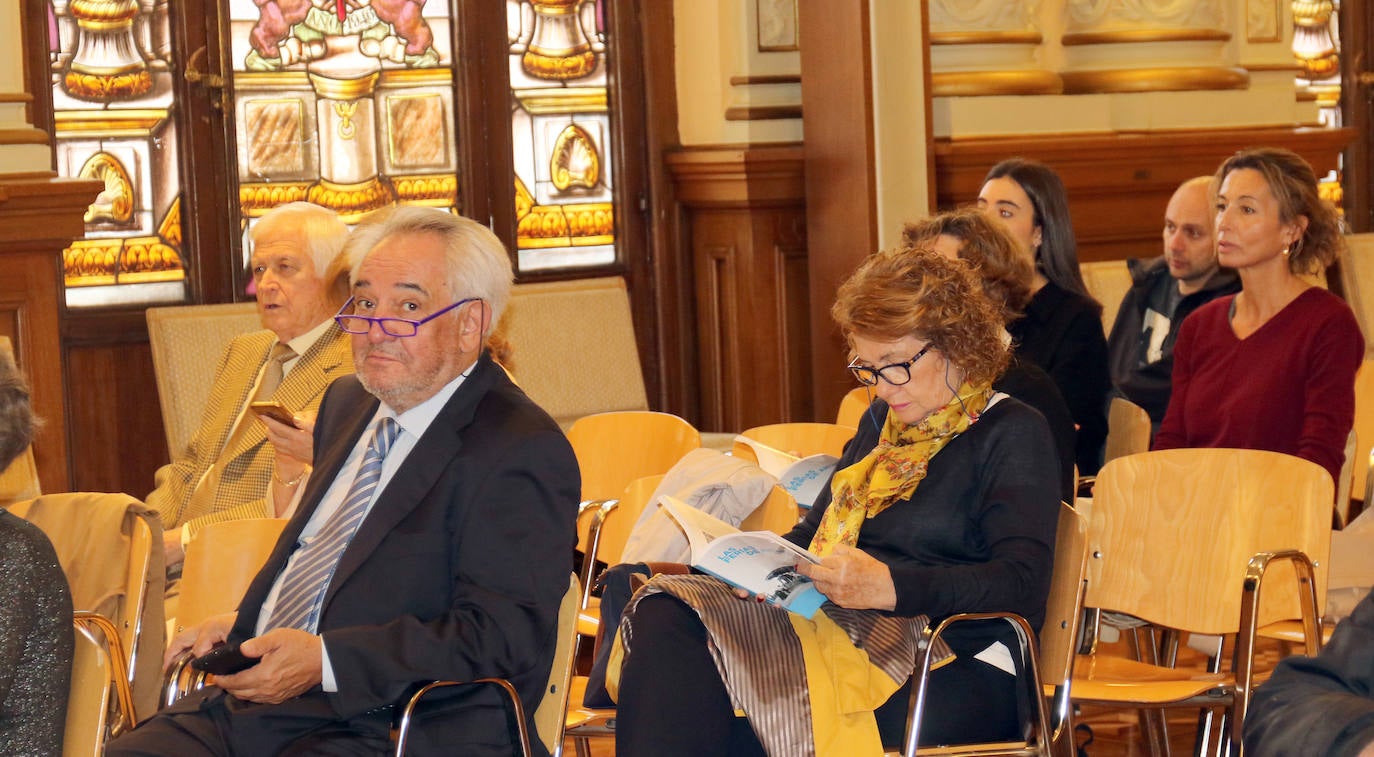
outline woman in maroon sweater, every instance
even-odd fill
[[[1153,448],[1226,447],[1270,450],[1294,455],[1318,463],[1337,480],[1354,414],[1354,377],[1364,354],[1364,342],[1353,314],[1342,300],[1300,278],[1300,274],[1321,270],[1337,258],[1343,245],[1334,209],[1320,199],[1313,170],[1301,157],[1284,149],[1264,148],[1239,152],[1225,161],[1216,173],[1216,235],[1220,265],[1238,270],[1243,291],[1208,303],[1183,321],[1176,344],[1170,403]]]

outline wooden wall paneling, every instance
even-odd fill
[[[69,422],[67,431],[74,453],[72,488],[76,491],[121,491],[142,498],[152,490],[155,470],[169,460],[149,345],[145,335],[143,339],[114,344],[91,344],[70,346],[64,351],[71,388],[68,401]]]
[[[1081,261],[1157,256],[1160,252],[1159,236],[1165,205],[1177,185],[1189,177],[1212,174],[1223,159],[1238,150],[1258,146],[1281,146],[1294,150],[1308,160],[1320,175],[1335,168],[1341,151],[1355,136],[1352,129],[1286,128],[1259,128],[1182,131],[1130,134],[1055,135],[958,140],[940,139],[935,144],[937,203],[941,209],[972,203],[989,168],[1001,159],[1017,155],[1043,161],[1059,172],[1067,188]]]
[[[847,360],[847,346],[828,314],[838,286],[866,256],[877,248],[877,185],[874,173],[875,149],[870,43],[870,4],[883,0],[802,0],[798,3],[803,103],[824,103],[825,107],[804,107],[807,240],[809,255],[809,286],[813,411],[821,421],[832,419],[841,398],[854,384],[842,369]]]
[[[759,147],[716,146],[684,149],[667,154],[666,164],[675,182],[673,190],[682,207],[693,268],[699,412],[694,422],[707,431],[739,431],[752,425],[812,418],[809,363],[809,324],[808,265],[801,148],[790,145]]]
[[[1343,165],[1344,206],[1350,230],[1358,233],[1374,230],[1374,200],[1371,196],[1374,177],[1374,147],[1371,143],[1370,129],[1374,124],[1374,81],[1367,80],[1374,69],[1374,3],[1347,3],[1339,7],[1339,37],[1341,41],[1341,101],[1342,123],[1359,135],[1347,148]]]
[[[18,364],[30,379],[34,411],[48,423],[33,447],[43,491],[63,491],[70,489],[69,464],[71,451],[64,424],[67,416],[64,389],[64,369],[61,357],[59,316],[62,300],[61,250],[74,238],[84,233],[82,218],[87,207],[104,185],[99,181],[57,179],[49,175],[27,176],[0,176],[0,304],[0,327],[14,342]]]

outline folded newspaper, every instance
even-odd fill
[[[821,558],[773,533],[765,531],[744,532],[671,496],[662,496],[658,503],[682,528],[689,542],[691,565],[736,587],[764,597],[767,601],[810,619],[827,600],[810,579],[795,570],[800,561],[819,563]]]

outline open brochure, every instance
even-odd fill
[[[742,532],[729,524],[670,496],[662,496],[658,503],[682,528],[688,539],[693,566],[730,584],[756,595],[762,595],[770,602],[810,619],[827,599],[810,580],[794,569],[798,561],[821,562],[817,556],[771,532],[758,531]]]
[[[760,468],[777,478],[780,486],[794,496],[800,508],[810,509],[828,483],[839,459],[833,455],[822,453],[801,457],[741,435],[735,437],[735,441],[748,445],[754,452]]]

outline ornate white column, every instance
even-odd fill
[[[929,11],[932,83],[933,95],[937,97],[1056,94],[1063,90],[1060,75],[1047,68],[1043,48],[1044,38],[1039,23],[1041,0],[930,0]],[[1055,6],[1063,0],[1047,0]]]
[[[1064,32],[1061,38],[1063,61],[1061,71],[1065,92],[1073,94],[1245,89],[1250,81],[1248,72],[1235,64],[1229,45],[1233,37],[1222,0],[1066,0],[1064,7]]]

